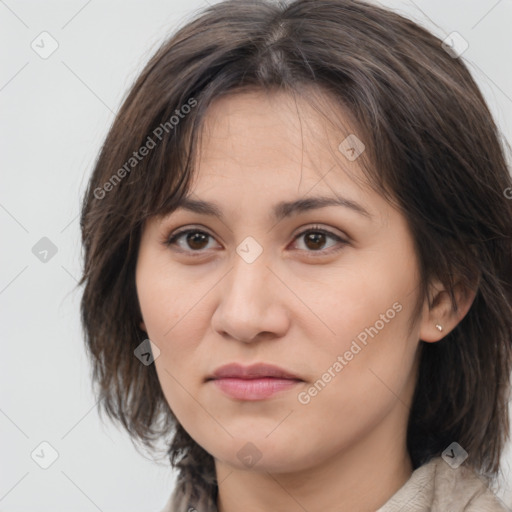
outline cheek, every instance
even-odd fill
[[[407,338],[408,312],[404,307],[377,334],[369,329],[360,331],[367,334],[366,345],[357,339],[342,339],[328,355],[324,354],[318,359],[317,378],[305,391],[306,395],[302,395],[302,399],[309,397],[309,403],[298,407],[297,418],[307,430],[318,429],[319,424],[337,425],[335,429],[326,428],[319,440],[323,438],[326,446],[342,446],[348,439],[352,442],[368,433],[380,423],[392,410],[401,415],[407,415],[409,409],[406,403],[407,391],[412,384],[411,377],[417,344],[413,340],[414,334]]]
[[[177,327],[184,319],[189,309],[190,295],[185,293],[185,284],[179,278],[179,273],[171,273],[169,268],[155,261],[151,262],[145,259],[138,263],[136,278],[137,292],[142,316],[150,338],[156,342],[159,341],[165,345],[167,339],[172,337]]]
[[[197,313],[192,298],[183,293],[183,287],[179,280],[167,278],[164,270],[156,271],[157,266],[148,266],[140,269],[137,275],[137,288],[140,306],[148,337],[160,350],[159,356],[155,360],[155,366],[160,384],[166,400],[174,414],[180,419],[190,413],[190,397],[183,389],[191,390],[196,386],[196,382],[200,375],[194,357],[199,338],[197,331],[199,324],[194,320]]]
[[[374,338],[385,338],[390,334],[398,334],[402,320],[408,315],[404,312],[407,305],[413,297],[410,293],[411,285],[407,269],[399,276],[393,273],[397,270],[388,268],[375,262],[366,264],[362,263],[349,272],[341,269],[338,280],[334,278],[319,296],[318,300],[314,305],[331,332],[334,345],[336,350],[349,350],[353,340],[358,339],[362,344]]]
[[[346,418],[348,413],[362,421],[365,414],[385,408],[395,400],[395,393],[399,394],[408,380],[418,345],[417,327],[409,333],[409,327],[416,299],[417,277],[414,261],[406,256],[399,259],[396,254],[390,259],[382,258],[376,259],[373,253],[358,254],[358,261],[353,266],[340,270],[340,278],[330,284],[323,298],[331,304],[323,309],[325,323],[335,332],[329,343],[319,342],[315,357],[320,389],[317,405],[326,408],[333,407],[333,414],[339,414],[339,419]]]
[[[324,308],[330,314],[333,324],[344,334],[343,339],[347,342],[347,335],[350,339],[362,333],[361,337],[364,342],[364,334],[367,328],[374,327],[372,331],[375,335],[375,328],[381,333],[394,331],[398,334],[400,324],[410,315],[410,305],[414,303],[419,282],[419,276],[411,242],[405,233],[400,231],[393,236],[383,238],[380,243],[367,250],[354,251],[345,262],[345,268],[340,270],[340,278],[330,292],[332,304],[337,304],[336,308]],[[348,329],[343,329],[344,324]]]

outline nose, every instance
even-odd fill
[[[250,264],[235,253],[233,267],[217,287],[219,296],[218,305],[212,317],[211,323],[213,331],[226,338],[230,338],[247,343],[264,338],[278,338],[285,334],[289,325],[289,312],[285,306],[286,294],[286,289],[269,268],[267,260],[262,255]]]

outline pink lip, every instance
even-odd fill
[[[258,363],[248,366],[244,366],[237,363],[230,363],[219,368],[213,372],[209,379],[228,378],[251,379],[265,377],[271,377],[283,379],[288,379],[303,380],[298,376],[279,367],[270,364]]]
[[[265,378],[246,379],[238,378],[222,378],[213,380],[213,382],[219,389],[232,398],[243,400],[260,400],[268,398],[277,393],[291,388],[301,382],[300,380],[275,378],[271,377]]]
[[[297,376],[283,369],[273,365],[260,363],[245,367],[237,363],[232,363],[218,368],[206,381],[212,380],[215,385],[228,396],[242,400],[260,400],[268,398],[277,393],[289,389],[303,381]]]

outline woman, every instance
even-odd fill
[[[179,471],[177,485],[164,511],[303,510],[397,511],[401,510],[506,511],[492,491],[510,426],[507,411],[512,361],[512,202],[508,198],[512,185],[498,131],[481,94],[457,53],[418,25],[390,11],[357,0],[299,0],[286,4],[235,0],[212,5],[172,36],[154,55],[130,91],[104,143],[84,198],[81,222],[85,255],[82,319],[103,410],[147,446],[166,438],[170,462]]]

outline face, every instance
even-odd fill
[[[188,198],[215,204],[221,216],[180,207],[164,218],[150,218],[144,227],[136,270],[136,285],[145,331],[161,352],[155,361],[159,381],[171,410],[193,439],[220,462],[239,468],[247,468],[257,460],[257,468],[277,472],[301,470],[353,449],[364,441],[384,443],[405,434],[409,400],[415,385],[419,326],[411,320],[420,278],[411,236],[404,217],[365,183],[356,161],[337,148],[349,133],[340,134],[306,103],[283,94],[242,93],[217,99],[208,112],[198,166]],[[218,368],[229,363],[275,365],[295,376],[297,380],[271,378],[207,380]],[[340,202],[321,205],[305,201],[319,196]],[[283,203],[300,202],[293,208],[276,208]]]

